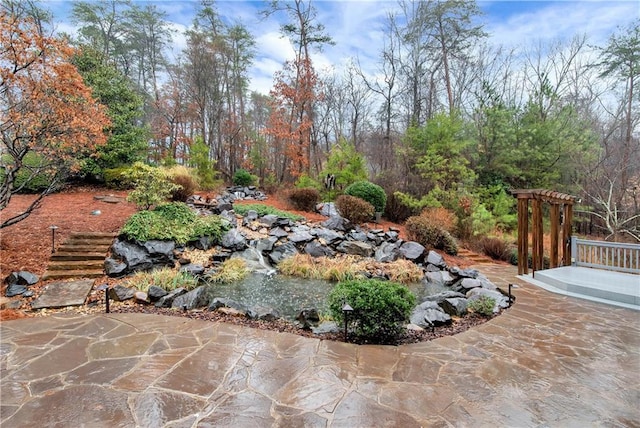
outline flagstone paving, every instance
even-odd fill
[[[512,266],[481,266],[481,270],[500,286],[517,282],[515,305],[497,318],[465,333],[424,343],[399,346],[359,346],[225,324],[144,314],[63,315],[7,321],[0,324],[0,422],[1,426],[174,427],[326,427],[508,426],[512,427],[569,426],[638,426],[640,422],[640,312],[558,295],[517,280]]]

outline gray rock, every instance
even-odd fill
[[[426,271],[424,278],[427,282],[435,285],[444,287],[445,286],[451,286],[455,281],[455,280],[448,271]]]
[[[295,319],[300,323],[302,328],[307,330],[312,328],[312,326],[317,326],[320,321],[320,317],[317,309],[313,308],[305,308],[299,312]]]
[[[136,243],[126,241],[118,239],[117,238],[111,248],[113,255],[122,260],[127,266],[127,272],[131,272],[141,270],[148,270],[153,267],[153,263],[148,254],[145,247],[141,246]]]
[[[171,304],[171,308],[177,308],[185,310],[189,310],[198,308],[208,306],[209,302],[208,287],[200,286],[186,293],[180,295],[175,298]]]
[[[242,252],[238,252],[233,254],[230,258],[241,258],[245,261],[246,265],[248,271],[253,272],[270,275],[276,272],[271,265],[267,261],[261,252],[260,252],[255,248],[250,247]]]
[[[423,300],[439,303],[446,299],[455,298],[465,298],[465,294],[464,294],[450,290],[448,290],[429,296],[428,296]]]
[[[370,244],[358,241],[344,241],[335,249],[338,251],[347,254],[355,255],[365,257],[370,257],[373,255],[374,251],[373,247]]]
[[[21,295],[27,291],[27,290],[26,286],[21,284],[15,283],[13,283],[8,286],[5,292],[5,296],[8,297],[12,297],[17,295]]]
[[[205,251],[213,247],[216,243],[215,239],[212,237],[208,236],[204,236],[199,238],[190,245],[193,245],[197,249]]]
[[[399,249],[400,254],[405,258],[414,262],[417,263],[421,262],[425,251],[425,247],[418,243],[413,241],[409,241],[402,244]]]
[[[161,298],[169,294],[167,291],[160,287],[153,285],[148,288],[147,292],[148,298],[149,296],[150,301],[154,302],[159,300]]]
[[[479,271],[475,269],[460,269],[459,267],[455,266],[450,268],[449,269],[449,270],[452,274],[462,278],[467,278],[476,279],[479,273]]]
[[[375,250],[375,257],[376,261],[381,262],[391,262],[397,260],[399,257],[400,253],[398,249],[398,245],[396,243],[388,242],[384,242]]]
[[[194,276],[202,275],[203,274],[205,269],[203,265],[199,264],[189,264],[182,266],[180,269],[181,272],[185,272],[190,274]]]
[[[275,243],[278,241],[278,238],[274,236],[269,236],[271,237],[264,238],[259,240],[255,245],[256,250],[262,253],[272,251]]]
[[[325,203],[321,203],[316,206],[316,210],[322,215],[327,217],[331,217],[333,215],[337,215],[338,211],[333,202],[327,202]]]
[[[439,306],[443,309],[444,312],[452,316],[463,316],[467,311],[467,299],[465,298],[455,297],[457,298],[448,298],[443,300],[439,302]]]
[[[304,231],[297,231],[293,233],[289,236],[289,240],[295,243],[299,243],[312,241],[315,238],[307,231],[302,230]]]
[[[281,227],[276,227],[270,231],[269,235],[278,238],[288,237],[288,232],[286,231]]]
[[[498,313],[502,307],[502,309],[509,307],[509,303],[508,296],[504,295],[498,291],[490,290],[481,287],[477,287],[472,289],[467,292],[466,296],[469,301],[475,300],[483,296],[489,297],[495,299],[495,304],[493,310],[494,313]]]
[[[329,219],[325,220],[322,224],[322,226],[328,229],[340,231],[344,232],[352,229],[353,227],[352,223],[348,220],[338,215],[332,215]]]
[[[447,267],[447,265],[443,257],[438,253],[436,251],[430,250],[425,258],[425,263],[433,265],[439,268],[443,269]]]
[[[327,321],[320,323],[317,327],[313,326],[311,328],[312,332],[315,334],[338,333],[337,332],[343,331],[343,327],[338,326],[337,322],[331,321]]]
[[[451,317],[443,311],[437,303],[432,301],[425,301],[413,309],[410,319],[410,323],[417,325],[422,328],[424,328],[446,324],[451,322]]]
[[[221,244],[223,248],[239,251],[244,250],[247,246],[247,242],[245,236],[236,228],[235,228],[228,231],[223,235]]]
[[[277,215],[273,214],[267,214],[260,218],[259,218],[258,222],[270,228],[274,226],[278,221],[279,217]]]
[[[144,243],[144,247],[151,258],[152,258],[154,265],[156,264],[173,265],[175,260],[173,253],[175,249],[175,242],[171,241],[151,240]]]
[[[254,221],[257,221],[259,216],[258,215],[257,211],[253,210],[248,210],[243,219],[243,224],[247,224]]]
[[[22,297],[26,298],[31,297],[33,297],[35,294],[33,290],[28,290],[22,294]]]
[[[247,306],[231,299],[223,298],[213,298],[208,307],[208,310],[213,311],[217,310],[221,308],[230,308],[235,310],[245,315],[249,314],[249,310]]]
[[[133,298],[136,290],[133,288],[123,286],[123,285],[118,284],[108,290],[110,299],[117,301],[124,301]]]
[[[274,264],[278,264],[283,260],[287,258],[291,257],[299,253],[294,244],[289,242],[288,242],[274,248],[272,252],[269,254],[269,258]]]
[[[367,234],[361,231],[352,231],[347,235],[347,239],[355,240],[356,241],[367,242],[368,240]]]
[[[9,285],[17,284],[22,285],[28,286],[36,284],[39,280],[38,276],[28,271],[19,271],[13,272],[4,280]]]
[[[135,291],[134,295],[134,299],[135,299],[137,303],[149,303],[150,301],[147,293],[146,293],[142,291]]]
[[[181,295],[187,293],[187,291],[184,287],[180,287],[173,290],[167,294],[161,297],[155,304],[156,307],[167,308],[171,307],[174,300]]]
[[[104,269],[107,276],[112,277],[117,277],[124,276],[127,272],[127,264],[123,262],[114,259],[109,257],[105,259],[104,265]]]
[[[314,239],[314,241],[307,243],[304,248],[304,253],[308,254],[313,257],[331,256],[335,256],[335,252],[330,247],[323,245]]]
[[[394,242],[398,241],[399,237],[399,233],[397,231],[393,231],[389,230],[391,231],[386,232],[384,236],[385,240],[389,242]]]
[[[258,305],[251,308],[249,312],[249,318],[267,321],[273,321],[281,317],[278,312],[272,308],[266,306]]]
[[[315,228],[311,230],[312,234],[316,236],[320,239],[324,241],[326,244],[331,245],[336,242],[345,239],[343,234],[330,229],[324,228]]]
[[[469,290],[474,288],[481,287],[482,285],[481,281],[476,279],[468,278],[464,278],[459,282],[458,287],[458,289],[459,287],[461,292],[465,293]]]

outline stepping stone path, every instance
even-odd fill
[[[104,276],[104,261],[110,247],[116,235],[115,233],[95,232],[72,232],[68,239],[51,256],[47,269],[42,278],[43,280],[81,278],[94,278]]]

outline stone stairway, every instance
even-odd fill
[[[474,265],[481,264],[492,264],[494,263],[492,259],[482,254],[479,254],[465,248],[458,248],[458,256],[466,258],[472,261]]]
[[[104,275],[104,261],[107,253],[116,235],[115,233],[93,232],[72,232],[68,239],[51,255],[47,269],[42,278],[43,280],[81,278],[96,278]]]

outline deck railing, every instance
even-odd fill
[[[572,252],[572,265],[596,268],[636,274],[640,274],[640,245],[636,244],[617,243],[602,241],[596,241],[580,239],[573,237],[571,238]]]

